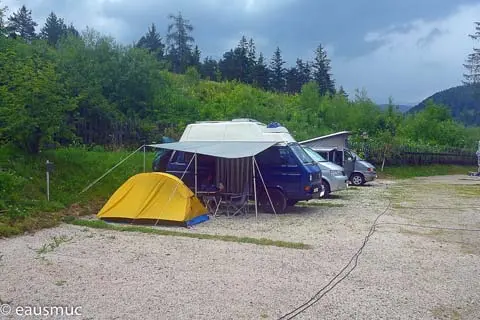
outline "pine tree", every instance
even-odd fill
[[[168,50],[168,55],[172,64],[172,71],[178,73],[184,73],[191,60],[192,52],[192,45],[194,42],[194,38],[190,35],[193,30],[193,27],[188,20],[183,18],[182,14],[179,12],[176,16],[171,14],[168,18],[174,21],[168,26],[167,40]]]
[[[146,49],[152,54],[159,60],[163,59],[165,46],[162,42],[162,39],[157,31],[154,23],[152,23],[147,32],[144,36],[142,36],[136,45],[136,47]]]
[[[281,55],[281,51],[279,47],[277,47],[271,60],[270,65],[270,87],[275,91],[280,92],[284,92],[286,83],[285,82],[285,70],[283,66],[285,63]]]
[[[463,75],[465,80],[462,82],[466,85],[478,85],[480,82],[480,48],[474,48],[472,53],[467,56],[466,63],[462,65],[467,69],[467,73]],[[475,34],[469,34],[469,37],[475,41],[477,41],[480,37],[480,22],[475,22]]]
[[[248,43],[247,64],[247,71],[246,82],[250,84],[254,83],[255,77],[256,56],[256,47],[253,39],[251,37]]]
[[[1,1],[0,3],[0,36],[5,36],[6,34],[6,23],[5,18],[8,7],[6,6],[1,7]]]
[[[253,75],[254,73],[253,80],[254,85],[260,88],[265,90],[269,90],[270,89],[269,82],[269,70],[265,62],[264,56],[261,52],[257,61],[255,65]]]
[[[8,19],[8,25],[7,29],[11,36],[19,36],[25,40],[30,42],[36,38],[35,27],[39,25],[32,19],[31,14],[31,10],[27,10],[24,4],[17,12],[12,14]]]
[[[312,79],[311,71],[311,67],[309,62],[305,62],[304,63],[302,59],[297,59],[296,62],[296,69],[297,69],[300,86],[300,88],[305,84],[311,81]]]
[[[196,45],[193,51],[191,58],[190,65],[196,67],[198,71],[200,68],[200,61],[201,53],[199,48],[198,45]]]
[[[344,89],[343,86],[340,86],[339,91],[338,89],[338,94],[348,100],[348,95]]]
[[[330,73],[331,70],[330,61],[327,56],[325,49],[320,44],[315,51],[315,57],[314,62],[312,66],[313,70],[313,79],[318,83],[320,95],[335,94],[335,84]]]
[[[54,12],[51,12],[47,18],[45,24],[42,28],[40,32],[40,38],[46,40],[50,45],[55,46],[61,38],[67,34],[67,27],[64,22],[63,18],[58,18]]]
[[[236,48],[224,53],[223,58],[219,63],[220,70],[225,80],[237,80],[244,83],[248,82],[249,72],[249,59],[248,57],[249,45],[245,36],[242,36]]]
[[[75,37],[80,37],[80,34],[74,26],[73,24],[70,24],[70,26],[68,26],[67,30],[67,34]]]
[[[292,94],[297,93],[301,90],[300,75],[297,68],[296,67],[292,67],[287,70],[285,75],[286,83],[286,92]]]
[[[210,57],[206,57],[200,67],[200,73],[202,77],[202,78],[214,81],[218,80],[217,79],[217,74],[219,71],[218,64],[216,60]]]
[[[248,59],[248,52],[249,48],[247,40],[245,36],[242,36],[237,47],[234,50],[234,54],[235,64],[238,69],[238,74],[237,79],[242,82],[247,83],[248,81],[249,64]]]

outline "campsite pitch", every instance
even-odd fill
[[[480,181],[464,180],[465,176],[448,176],[396,181],[379,180],[369,185],[340,192],[332,199],[300,204],[282,215],[260,214],[257,221],[253,211],[247,216],[213,218],[190,229],[166,227],[157,228],[171,233],[122,232],[114,229],[93,228],[69,224],[28,235],[0,240],[0,311],[10,310],[10,314],[0,318],[16,319],[13,313],[18,306],[50,307],[54,306],[81,307],[82,319],[278,319],[318,294],[312,305],[294,319],[480,319],[480,286],[477,281],[480,270],[480,217],[479,213]],[[233,241],[238,238],[263,239],[281,242],[306,244],[307,248],[286,247]],[[356,268],[352,270],[355,258],[339,277],[335,277],[361,247],[374,221],[382,212],[374,231],[358,258]],[[186,237],[175,232],[189,233],[206,237]],[[336,283],[350,271],[348,277]],[[332,280],[331,285],[318,292]]]

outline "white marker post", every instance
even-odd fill
[[[47,194],[47,201],[50,201],[50,172],[52,172],[54,167],[54,164],[48,160],[46,160],[46,176]]]
[[[477,173],[480,174],[480,140],[478,143],[478,149],[476,153],[478,160],[477,158],[478,164],[477,162],[478,166]]]

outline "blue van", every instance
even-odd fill
[[[257,196],[258,204],[263,211],[270,212],[274,211],[270,203],[269,196],[273,203],[275,212],[280,213],[284,212],[287,206],[292,206],[301,201],[321,198],[324,192],[321,169],[316,163],[293,138],[285,127],[279,126],[270,127],[253,120],[238,119],[230,121],[206,122],[199,122],[188,125],[179,141],[188,141],[192,142],[205,141],[255,141],[277,141],[279,142],[254,156],[261,175],[256,174]],[[223,172],[223,176],[228,175],[231,180],[233,174],[237,181],[247,181],[251,175],[251,159],[245,158],[231,160],[197,154],[197,186],[199,190],[215,189],[219,177],[216,176],[222,166],[221,163],[230,161],[235,164],[234,168]],[[193,190],[195,186],[195,167],[192,153],[180,151],[173,151],[166,167],[167,172],[179,177]],[[268,191],[268,196],[263,186],[264,182]],[[254,189],[249,182],[249,191]],[[250,198],[254,198],[253,193],[249,192]]]

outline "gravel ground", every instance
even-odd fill
[[[197,226],[187,232],[236,235],[308,243],[313,249],[305,250],[135,233],[124,233],[65,225],[24,236],[0,240],[0,302],[13,306],[81,306],[82,319],[277,319],[309,299],[335,276],[360,247],[375,218],[389,206],[361,254],[356,269],[318,302],[294,319],[480,319],[480,241],[479,232],[421,228],[411,225],[480,229],[480,211],[478,203],[480,180],[463,176],[449,176],[396,181],[379,180],[366,186],[340,192],[331,199],[312,202],[308,207],[299,206],[282,215],[262,214],[256,220],[254,213],[244,217],[218,217]]]

